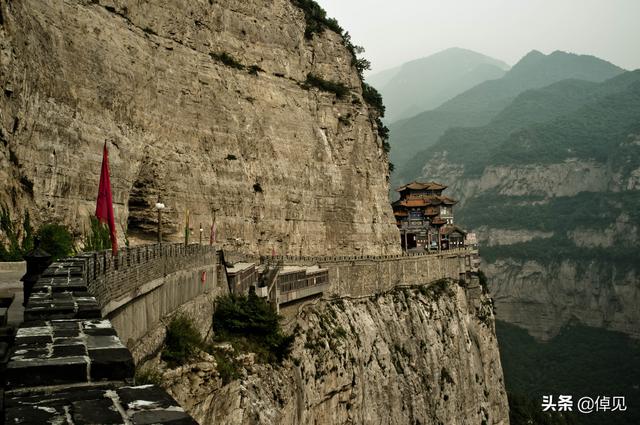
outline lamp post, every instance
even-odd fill
[[[199,244],[202,245],[203,228],[202,225],[201,223],[199,229],[200,235],[199,240]]]
[[[165,210],[165,204],[160,202],[160,200],[158,200],[158,201],[155,205],[155,209],[157,210],[158,218],[157,217],[158,224],[158,228],[157,233],[158,243],[162,244],[162,224],[161,213],[164,208]]]

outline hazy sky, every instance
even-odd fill
[[[355,43],[366,48],[364,56],[372,62],[372,72],[382,71],[412,59],[420,58],[450,47],[467,48],[502,60],[512,65],[528,51],[536,49],[546,54],[556,50],[595,55],[627,69],[640,69],[640,0],[394,0],[316,0],[327,12],[329,16],[336,18],[342,27],[349,31]]]

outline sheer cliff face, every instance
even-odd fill
[[[584,325],[623,332],[635,338],[640,338],[638,300],[640,296],[639,277],[636,270],[619,270],[604,262],[577,263],[570,260],[559,260],[551,264],[547,264],[536,261],[525,261],[507,258],[502,258],[486,265],[486,273],[492,276],[491,291],[496,303],[499,318],[527,329],[531,335],[541,340],[547,340],[558,334],[563,326],[575,319]]]
[[[491,302],[484,296],[470,296],[453,281],[448,286],[421,292],[417,289],[398,290],[369,299],[323,301],[302,310],[295,320],[300,330],[290,359],[280,368],[251,364],[244,369],[240,379],[223,386],[210,362],[197,363],[164,373],[164,386],[200,423],[253,424],[443,424],[467,423],[506,424],[508,411],[494,329]]]
[[[0,1],[2,16],[0,30],[1,137],[0,152],[0,200],[14,209],[14,217],[29,209],[37,221],[62,220],[80,232],[83,220],[94,211],[103,142],[109,142],[114,199],[120,235],[128,224],[130,238],[154,237],[156,220],[152,207],[159,197],[168,207],[164,214],[166,238],[181,238],[186,209],[191,210],[191,228],[208,227],[215,216],[219,240],[245,250],[298,254],[334,253],[395,254],[398,237],[387,198],[387,159],[375,130],[374,113],[363,101],[358,76],[340,36],[328,30],[306,41],[304,13],[288,1],[180,1],[146,2],[114,0],[46,2],[31,0],[17,2]],[[343,98],[303,85],[308,72],[351,87],[351,93]]]
[[[576,159],[553,164],[507,165],[487,167],[479,177],[464,176],[464,166],[443,155],[439,162],[433,161],[425,166],[430,178],[439,179],[449,175],[451,192],[462,201],[457,210],[478,232],[481,243],[480,252],[496,305],[497,318],[525,328],[538,340],[547,340],[556,335],[564,325],[575,320],[587,325],[622,332],[639,339],[640,313],[637,306],[640,295],[637,248],[640,237],[640,228],[636,212],[628,206],[640,199],[640,187],[637,182],[640,169],[635,162],[625,169],[614,164]],[[583,216],[596,210],[600,219],[587,221]],[[631,146],[640,146],[636,139]]]

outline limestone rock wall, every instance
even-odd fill
[[[552,264],[544,264],[537,261],[524,261],[506,258],[487,264],[485,271],[491,278],[491,291],[495,301],[499,319],[518,325],[528,330],[531,335],[540,340],[547,340],[558,334],[563,326],[575,320],[585,325],[623,332],[635,338],[640,338],[640,312],[637,307],[640,296],[639,277],[636,269],[618,269],[614,266],[603,262],[580,262],[560,259]]]
[[[615,203],[598,202],[601,196],[623,196],[628,206],[640,198],[636,178],[638,170],[633,162],[624,167],[612,161],[608,163],[573,159],[551,164],[541,164],[488,166],[480,176],[464,175],[464,165],[458,164],[444,152],[423,168],[425,178],[447,181],[452,196],[462,201],[454,209],[457,215],[462,210],[467,217],[474,214],[473,208],[468,206],[474,199],[501,196],[495,207],[505,200],[514,199],[528,209],[522,213],[522,226],[503,228],[500,219],[487,221],[477,228],[480,244],[480,254],[497,310],[497,318],[524,327],[536,338],[546,340],[556,335],[565,324],[575,320],[587,325],[626,333],[634,337],[639,338],[640,316],[637,309],[640,292],[638,245],[640,238],[640,226],[633,208],[612,209]],[[541,207],[561,197],[568,199],[588,195],[593,201],[587,208],[600,209],[602,218],[574,224],[566,215],[566,211],[558,210],[555,220],[568,222],[570,230],[562,230],[564,226],[553,226],[540,230],[527,223],[539,221]],[[582,258],[578,255],[558,256],[550,260],[509,256],[508,248],[529,242],[539,242],[551,248],[559,241],[565,244],[567,251],[583,249],[598,250],[599,255]],[[504,248],[496,258],[487,258],[485,254],[495,247]],[[615,255],[625,254],[626,261],[612,261]],[[637,141],[631,145],[639,146]]]
[[[255,364],[248,358],[240,379],[223,386],[215,370],[215,360],[208,355],[200,361],[163,373],[164,386],[199,423],[252,424],[443,424],[473,423],[508,424],[508,409],[494,327],[492,306],[489,298],[451,281],[445,286],[436,285],[425,291],[417,288],[395,290],[372,297],[323,301],[304,307],[291,324],[300,326],[291,357],[281,368]]]
[[[121,239],[126,228],[132,241],[154,238],[157,219],[152,207],[159,198],[169,207],[164,214],[166,239],[181,239],[188,208],[195,239],[202,223],[206,239],[215,216],[218,240],[239,249],[259,253],[320,254],[383,254],[399,252],[398,235],[387,199],[387,159],[375,127],[375,114],[362,99],[359,79],[340,36],[328,30],[306,41],[304,14],[288,0],[208,1],[152,1],[114,0],[12,1],[0,0],[0,202],[7,204],[18,218],[29,209],[35,222],[64,221],[80,233],[95,205],[103,142],[109,142],[115,209]],[[348,85],[352,92],[343,98],[303,85],[308,72]],[[233,67],[234,60],[245,68]]]

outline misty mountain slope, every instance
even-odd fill
[[[640,423],[640,393],[637,389],[637,383],[640,379],[640,369],[635,365],[640,364],[640,344],[626,335],[573,323],[562,329],[560,333],[548,342],[541,343],[532,338],[525,330],[498,320],[496,325],[506,385],[510,395],[510,423],[514,425],[521,424],[549,424],[549,418],[559,419],[555,424],[570,425],[634,425]],[[586,415],[576,411],[545,417],[540,408],[540,400],[547,394],[573,394],[575,398],[579,394],[626,394],[627,410],[618,414],[607,411],[596,412]],[[529,397],[533,403],[532,409],[524,412],[514,408],[513,395]],[[528,417],[542,415],[532,422],[527,421]],[[542,372],[540,365],[545,365]]]
[[[405,162],[414,157],[417,152],[424,150],[435,144],[447,129],[454,127],[469,127],[486,125],[513,101],[521,93],[527,90],[543,87],[565,79],[578,79],[594,82],[600,82],[621,74],[624,70],[610,63],[594,57],[577,55],[557,51],[547,56],[534,50],[520,60],[505,76],[497,80],[486,81],[446,102],[434,110],[425,112],[409,119],[390,125],[391,160],[399,171],[395,178],[396,182],[408,181],[416,177],[418,159],[414,159],[410,165],[405,167]]]
[[[384,70],[368,76],[366,76],[366,82],[376,88],[382,87],[388,83],[395,75],[397,75],[401,68],[401,66],[397,66],[389,69]]]
[[[386,121],[391,122],[410,117],[416,114],[436,107],[460,93],[484,81],[502,77],[509,66],[503,62],[470,50],[458,48],[451,48],[426,57],[408,62],[398,67],[379,73],[367,78],[368,82],[378,89],[383,96],[386,107]]]
[[[640,297],[640,286],[638,277],[640,229],[640,72],[635,70],[599,84],[585,84],[574,81],[565,81],[543,89],[522,94],[489,125],[474,129],[449,130],[432,150],[422,170],[422,178],[446,181],[454,197],[462,200],[457,212],[457,220],[463,226],[478,231],[482,247],[481,252],[501,319],[525,328],[536,338],[552,338],[568,321],[576,319],[585,325],[619,331],[638,337],[640,318],[636,300]],[[543,122],[537,122],[550,114],[556,116]]]
[[[532,156],[530,152],[519,152],[515,139],[524,137],[527,132],[536,131],[532,125],[553,121],[559,117],[577,111],[581,108],[587,108],[577,113],[574,119],[600,120],[592,115],[600,113],[597,107],[599,101],[605,101],[606,96],[622,94],[640,80],[640,71],[625,73],[601,83],[596,83],[579,80],[565,80],[540,89],[526,91],[520,95],[487,125],[478,127],[460,127],[447,130],[434,146],[415,155],[405,168],[405,175],[418,175],[422,167],[434,157],[445,151],[456,157],[456,162],[465,164],[465,174],[481,173],[489,161],[494,161],[505,155],[529,155],[534,162],[539,160],[541,154]],[[550,149],[561,148],[563,140],[576,139],[571,137],[580,131],[568,126],[567,134],[560,138],[561,142],[556,146],[548,146],[541,149]],[[511,133],[526,127],[531,127],[510,137]],[[564,120],[559,120],[555,127],[564,125]],[[633,108],[620,112],[633,114]],[[606,126],[601,130],[607,132],[611,129]],[[614,102],[619,102],[623,100],[618,96]],[[585,135],[586,139],[592,139],[591,135]],[[627,120],[632,126],[633,118]],[[617,120],[618,113],[612,119]],[[603,144],[594,142],[595,146]],[[501,160],[509,163],[508,159]],[[593,106],[587,107],[591,102]]]

